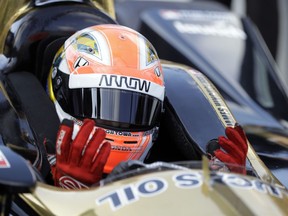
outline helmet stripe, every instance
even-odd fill
[[[106,74],[77,74],[73,73],[75,74],[70,74],[69,81],[69,88],[73,89],[78,88],[109,88],[126,90],[133,91],[141,93],[150,95],[163,101],[164,99],[164,93],[165,89],[164,86],[139,78],[126,76]]]

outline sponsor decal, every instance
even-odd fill
[[[143,134],[143,136],[148,136],[154,133],[157,129],[153,128],[153,129],[143,132],[135,132],[121,131],[117,131],[109,129],[105,129],[105,131],[107,134],[119,136],[134,137],[138,137]]]
[[[116,131],[107,129],[107,130],[104,131],[108,134],[120,136],[125,136],[129,137],[133,136],[131,132],[121,131]]]
[[[190,70],[192,76],[195,81],[198,85],[202,91],[203,93],[210,102],[220,119],[222,123],[226,126],[231,126],[233,127],[235,125],[236,121],[233,116],[223,99],[215,88],[213,84],[210,82],[208,80],[202,73],[196,72],[192,70]]]
[[[109,75],[102,75],[100,79],[99,86],[102,87],[113,87],[111,86],[121,87],[126,89],[130,89],[137,90],[141,92],[149,92],[151,82],[145,80],[132,77],[123,76]]]
[[[74,69],[78,68],[79,67],[88,66],[89,64],[89,62],[85,59],[82,57],[78,57],[74,64]]]
[[[107,202],[109,203],[112,210],[114,211],[122,207],[130,204],[140,199],[140,197],[151,197],[162,193],[166,190],[168,186],[167,182],[163,179],[159,178],[151,178],[153,179],[149,179],[138,182],[135,184],[130,184],[120,188],[115,191],[113,191],[97,199],[96,202],[97,205],[102,205],[102,204]]]
[[[178,21],[174,21],[173,25],[180,33],[193,34],[207,35],[216,36],[226,37],[233,38],[246,39],[246,34],[240,29],[230,24],[222,22],[218,22],[209,24],[199,24],[187,23]]]
[[[210,20],[217,21],[226,21],[233,22],[237,21],[237,19],[234,14],[233,14],[229,12],[213,11],[205,10],[207,11],[201,10],[160,10],[160,14],[163,19],[170,20],[185,20],[204,21],[212,21]]]
[[[0,168],[10,168],[10,164],[3,152],[0,150]]]
[[[126,152],[131,152],[133,149],[130,147],[118,145],[112,145],[111,148],[111,150],[123,151]]]
[[[106,204],[110,206],[111,210],[115,211],[121,208],[131,204],[143,198],[158,196],[167,190],[172,185],[180,189],[189,190],[193,190],[201,187],[204,181],[202,173],[198,171],[193,172],[187,172],[179,173],[173,176],[171,185],[169,185],[169,181],[166,179],[155,177],[148,178],[137,182],[133,184],[128,184],[109,192],[98,198],[95,201],[98,206]],[[275,197],[281,199],[288,196],[288,192],[277,187],[266,183],[256,179],[251,180],[245,176],[236,175],[230,174],[218,173],[210,175],[211,186],[216,183],[222,184],[232,188],[236,188],[242,190],[252,190]]]
[[[196,35],[194,34],[203,35],[218,36],[222,37],[237,38],[245,40],[247,36],[243,30],[238,26],[240,25],[239,21],[235,15],[231,13],[227,12],[211,11],[185,10],[160,10],[160,15],[163,19],[171,21],[176,30],[182,34],[187,34]]]

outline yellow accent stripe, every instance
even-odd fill
[[[201,90],[205,96],[209,101],[224,126],[227,127],[229,126],[232,127],[235,125],[236,121],[234,117],[227,106],[224,100],[213,84],[201,73],[193,73],[193,70],[188,70],[187,72],[189,73],[198,85]]]

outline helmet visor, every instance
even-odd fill
[[[139,130],[148,129],[154,127],[158,122],[162,107],[162,102],[158,99],[151,96],[136,92],[116,89],[94,88],[84,88],[80,89],[70,89],[70,96],[68,99],[70,105],[69,110],[64,110],[77,118],[92,118],[96,120],[98,126],[104,126],[107,128],[115,128],[125,130]]]

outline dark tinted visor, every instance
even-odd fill
[[[158,122],[162,107],[162,101],[151,96],[140,93],[129,91],[116,89],[94,88],[86,88],[84,89],[70,89],[68,101],[69,107],[67,111],[63,106],[64,111],[65,111],[77,118],[92,118],[96,120],[98,126],[102,126],[126,130],[139,130],[148,129],[154,127]]]

